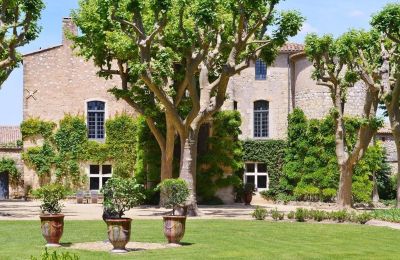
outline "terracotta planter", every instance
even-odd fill
[[[252,201],[252,197],[253,197],[252,193],[245,193],[243,198],[245,203],[245,205],[250,205],[251,201]]]
[[[164,222],[164,234],[167,239],[169,243],[179,243],[182,238],[183,238],[185,231],[186,216],[163,216]]]
[[[107,223],[108,231],[108,236],[109,240],[113,246],[113,248],[112,252],[119,253],[123,253],[127,252],[126,248],[125,247],[127,243],[128,243],[130,239],[131,229],[131,223],[132,219],[128,218],[123,218],[119,219],[106,219],[105,222]]]
[[[47,242],[47,246],[60,246],[59,242],[63,233],[64,221],[64,215],[62,214],[56,214],[52,215],[48,214],[49,215],[42,215],[40,216],[41,222],[41,228],[43,237],[45,238]]]

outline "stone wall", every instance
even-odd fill
[[[378,133],[376,137],[377,137],[377,140],[381,141],[386,151],[387,158],[387,162],[391,165],[392,173],[397,173],[398,168],[397,159],[397,153],[395,141],[393,135],[390,133]]]
[[[255,80],[255,71],[254,64],[249,68],[243,71],[238,75],[234,76],[229,83],[228,94],[228,98],[223,107],[224,110],[233,109],[233,102],[236,101],[238,110],[242,116],[242,124],[241,128],[242,132],[240,139],[250,139],[254,138],[253,127],[253,116],[254,102],[258,100],[265,100],[269,101],[269,138],[276,139],[282,139],[286,137],[287,129],[287,118],[289,109],[288,68],[288,54],[280,54],[272,65],[267,67],[267,80]]]
[[[294,84],[293,84],[295,96],[294,101],[294,106],[303,110],[308,118],[320,119],[326,116],[331,108],[333,107],[331,96],[328,88],[324,86],[320,86],[316,84],[316,81],[311,78],[312,73],[314,68],[313,69],[312,63],[307,60],[306,57],[301,57],[295,61],[294,70]],[[357,83],[354,87],[349,90],[345,107],[345,113],[348,115],[356,116],[361,114],[362,112],[365,94],[365,86],[361,83]]]
[[[117,76],[110,80],[106,80],[97,76],[96,74],[98,70],[94,65],[92,61],[85,61],[84,58],[76,56],[73,52],[71,46],[71,41],[64,36],[61,45],[24,55],[23,59],[24,73],[23,119],[34,118],[38,118],[51,121],[58,123],[66,114],[79,115],[86,115],[86,102],[93,100],[98,100],[106,102],[105,115],[105,120],[113,117],[119,113],[125,112],[135,116],[136,114],[132,108],[122,100],[119,101],[107,91],[115,86],[120,86],[120,80]],[[25,167],[24,174],[26,185],[31,185],[36,188],[38,184],[38,179],[35,172]],[[67,30],[76,33],[77,31],[70,18],[64,18],[63,23],[64,31]],[[30,141],[24,142],[25,149],[33,145]]]

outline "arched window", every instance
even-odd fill
[[[254,102],[254,137],[259,138],[268,137],[269,133],[268,129],[269,123],[269,102],[264,100],[261,100]]]
[[[265,62],[259,59],[257,59],[255,65],[255,79],[258,80],[266,80],[267,76],[267,66]]]
[[[105,131],[104,132],[105,112],[105,102],[99,101],[89,101],[91,102],[87,102],[87,116],[88,134],[88,138],[93,139],[104,139],[104,135]]]

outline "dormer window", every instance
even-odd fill
[[[267,66],[265,62],[260,59],[257,59],[255,65],[255,79],[258,80],[266,80],[267,78]]]
[[[88,134],[88,138],[91,139],[104,139],[105,131],[104,122],[105,124],[105,102],[99,101],[89,101],[91,102],[87,102],[87,118]]]

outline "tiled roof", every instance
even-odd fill
[[[0,126],[0,148],[18,148],[17,141],[22,139],[22,137],[20,129],[18,126]]]
[[[304,51],[304,46],[303,44],[293,43],[287,43],[281,47],[280,51],[286,53],[294,53]]]

